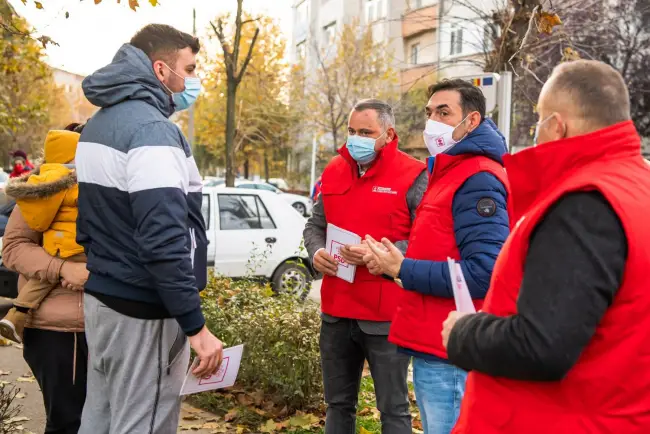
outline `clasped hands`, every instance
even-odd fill
[[[341,256],[348,263],[357,266],[366,266],[372,275],[380,275],[385,274],[394,278],[398,276],[404,257],[402,253],[398,250],[392,242],[385,238],[380,242],[376,241],[373,237],[367,235],[365,240],[361,244],[355,245],[347,245],[340,249]],[[331,276],[335,276],[338,268],[338,263],[326,250],[320,249],[314,257],[314,265],[317,270],[323,274]]]

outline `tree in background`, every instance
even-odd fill
[[[558,63],[582,58],[602,60],[617,69],[623,76],[630,89],[633,119],[641,135],[650,136],[649,101],[647,97],[650,92],[650,78],[646,72],[650,64],[650,0],[569,0],[552,2],[541,0],[498,0],[492,9],[485,10],[466,0],[458,0],[459,4],[473,11],[482,21],[493,24],[494,31],[488,34],[483,52],[483,58],[478,61],[486,72],[514,71],[515,76],[513,94],[513,128],[511,137],[514,144],[532,144],[532,127],[536,121],[535,104],[542,86]]]
[[[66,100],[62,89],[56,87],[51,70],[43,60],[43,48],[33,39],[0,28],[0,100],[0,153],[3,163],[8,162],[8,155],[11,150],[20,149],[36,154],[42,147],[44,138],[48,130],[53,127],[61,128],[70,122],[70,107]],[[20,32],[29,33],[31,29],[21,17],[12,16],[12,26]]]
[[[400,149],[417,158],[423,159],[429,156],[423,141],[423,133],[426,123],[425,107],[428,101],[428,91],[427,86],[423,85],[414,87],[403,94],[400,100],[395,106],[396,128],[400,140]]]
[[[233,107],[236,118],[232,144],[233,168],[239,167],[233,161],[240,161],[246,178],[255,171],[268,179],[274,174],[282,174],[286,166],[286,148],[290,145],[289,134],[296,117],[287,102],[288,96],[289,67],[284,59],[285,42],[278,25],[273,19],[265,16],[254,18],[244,12],[242,22],[255,22],[256,26],[244,26],[239,41],[239,52],[252,52],[248,67],[238,87]],[[200,62],[204,71],[203,84],[205,91],[196,103],[195,115],[196,137],[195,151],[200,169],[227,165],[226,134],[228,99],[228,76],[224,54],[218,52],[213,56],[207,49]],[[224,14],[215,21],[224,23],[226,29],[230,16]],[[255,50],[250,51],[254,36],[256,40]]]
[[[312,51],[316,54],[318,68],[314,77],[296,78],[303,86],[296,91],[303,94],[303,102],[296,105],[302,105],[307,122],[326,137],[327,142],[331,144],[330,150],[333,154],[344,139],[349,114],[357,101],[367,98],[378,98],[391,101],[395,100],[398,77],[397,72],[390,66],[387,42],[374,43],[371,26],[363,27],[357,21],[343,26],[342,30],[327,47],[314,46]],[[299,69],[295,75],[301,75]],[[311,41],[318,41],[313,36]]]
[[[232,39],[228,37],[228,25],[226,17],[219,18],[216,25],[212,25],[214,31],[219,40],[223,53],[223,62],[226,74],[226,112],[225,145],[226,186],[234,187],[235,171],[235,163],[236,115],[237,91],[251,60],[256,41],[259,34],[259,27],[255,28],[254,32],[249,44],[247,54],[240,63],[240,55],[243,29],[246,24],[253,24],[257,19],[250,19],[242,20],[242,12],[243,0],[237,0],[237,9],[234,22],[234,28],[230,29],[235,33]]]

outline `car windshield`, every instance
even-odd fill
[[[225,184],[225,180],[209,180],[211,181],[207,181],[204,185],[204,187],[216,187]]]
[[[270,191],[277,193],[280,193],[281,191],[272,185],[264,183],[259,183],[261,184],[257,184],[258,189]]]

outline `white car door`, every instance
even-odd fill
[[[207,258],[207,264],[209,267],[215,264],[216,247],[217,239],[216,241],[217,223],[216,217],[217,215],[217,207],[216,203],[213,203],[216,199],[215,195],[210,192],[203,192],[202,209],[202,213],[206,227],[206,231],[209,244],[208,243]]]
[[[216,242],[215,269],[216,273],[231,277],[260,276],[266,275],[273,246],[277,241],[278,233],[277,225],[273,220],[263,202],[258,195],[252,192],[230,193],[217,193],[218,211],[218,229],[216,233]]]

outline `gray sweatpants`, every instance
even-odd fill
[[[84,302],[86,335],[89,351],[89,361],[86,399],[79,434],[177,434],[180,409],[180,392],[188,367],[190,355],[187,339],[175,319],[155,320],[142,320],[125,316],[111,309],[87,293]]]

